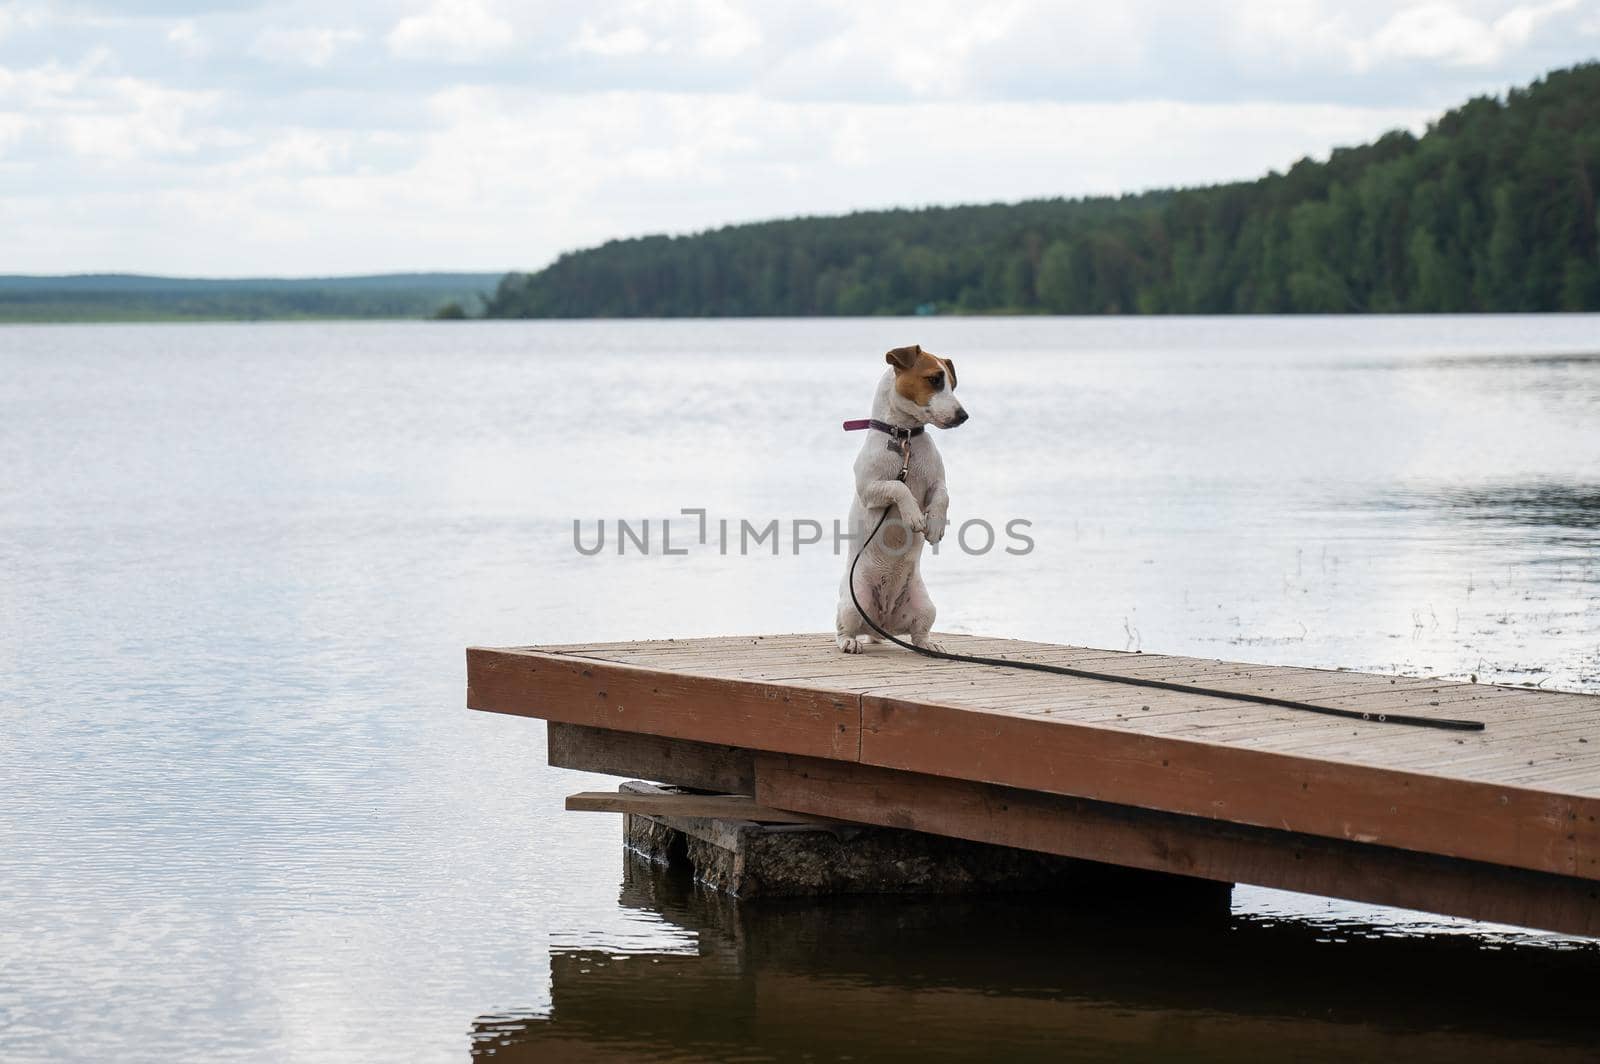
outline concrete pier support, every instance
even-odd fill
[[[627,813],[625,817],[625,846],[654,862],[688,871],[700,884],[742,899],[863,894],[967,894],[1017,892],[1071,893],[1100,898],[1144,898],[1165,906],[1226,913],[1231,895],[1231,884],[1131,869],[911,831],[840,824],[765,824],[746,821]],[[633,781],[618,788],[625,794],[663,794],[668,789]]]

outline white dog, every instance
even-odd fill
[[[918,571],[924,540],[937,544],[944,536],[949,501],[942,458],[924,426],[952,428],[965,422],[969,416],[953,394],[957,381],[953,363],[912,346],[893,349],[885,357],[891,368],[881,378],[874,398],[870,422],[846,422],[846,428],[872,428],[855,463],[855,495],[850,514],[850,530],[856,537],[849,559],[854,564],[862,536],[871,531],[888,506],[898,510],[864,551],[855,570],[854,594],[874,622],[891,635],[908,637],[915,646],[936,648],[928,638],[936,613]],[[851,598],[850,567],[847,563],[836,615],[837,646],[845,653],[858,653],[868,627]]]

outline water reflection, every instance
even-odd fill
[[[1436,510],[1445,517],[1471,521],[1500,522],[1551,530],[1600,529],[1600,484],[1533,483],[1407,493],[1389,501],[1399,509]],[[1571,541],[1592,549],[1595,543],[1587,539]],[[1556,536],[1557,542],[1568,542],[1567,537]]]
[[[630,854],[619,901],[698,933],[699,955],[562,950],[552,952],[549,1013],[487,1015],[473,1024],[473,1058],[498,1061],[925,1060],[1232,1060],[1270,1054],[1274,1059],[1347,1060],[1593,1060],[1600,1028],[1591,993],[1600,975],[1600,947],[1557,940],[1545,945],[1470,937],[1408,936],[1392,928],[1345,924],[1332,933],[1326,924],[1229,916],[1168,918],[1163,911],[1033,897],[905,900],[831,899],[823,903],[737,904]]]

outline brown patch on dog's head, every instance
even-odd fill
[[[892,349],[886,353],[886,362],[895,367],[897,372],[909,370],[923,354],[920,344]]]
[[[895,389],[901,396],[920,407],[926,407],[936,394],[956,386],[956,377],[952,362],[926,352],[918,345],[892,349],[886,353],[886,362],[895,369]]]

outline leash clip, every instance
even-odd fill
[[[910,436],[908,435],[900,438],[902,462],[901,468],[897,476],[897,480],[903,483],[907,480],[909,469],[909,458]]]

